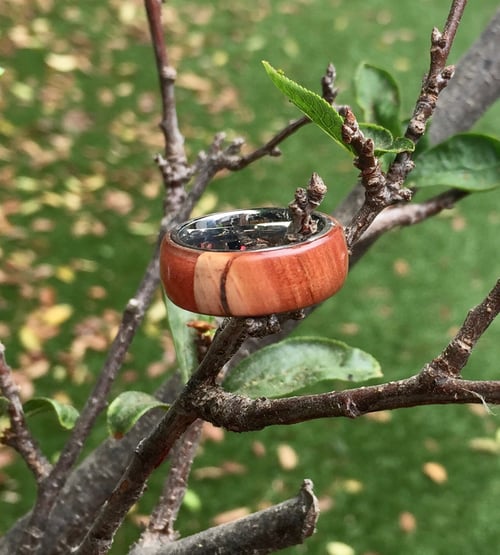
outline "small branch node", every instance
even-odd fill
[[[162,76],[167,80],[173,83],[176,80],[177,76],[177,72],[174,67],[170,66],[163,66],[161,72]]]
[[[317,224],[310,214],[320,205],[327,192],[327,188],[320,176],[314,172],[310,179],[307,189],[301,188],[297,188],[294,196],[294,200],[289,203],[288,209],[291,221],[287,230],[286,237],[289,242],[296,242],[317,231]]]

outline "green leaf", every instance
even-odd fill
[[[375,155],[379,156],[386,153],[398,153],[404,151],[412,152],[416,145],[409,139],[402,137],[393,138],[393,136],[389,130],[376,124],[368,123],[360,123],[359,126],[365,137],[371,138],[373,140],[375,147]]]
[[[167,317],[175,348],[177,361],[183,382],[186,383],[191,375],[198,365],[196,345],[196,331],[192,328],[188,326],[188,323],[197,320],[202,320],[214,325],[216,325],[216,319],[210,316],[197,314],[183,309],[177,306],[164,294],[164,298],[167,311]]]
[[[287,96],[292,103],[296,106],[337,143],[342,147],[350,152],[353,152],[342,140],[342,131],[343,119],[337,111],[325,100],[317,94],[303,87],[285,76],[284,73],[273,68],[267,61],[263,61],[264,68],[276,87]]]
[[[224,383],[224,389],[256,398],[261,396],[277,397],[286,395],[322,381],[331,380],[362,381],[382,376],[378,362],[369,354],[338,341],[324,338],[306,337],[299,337],[285,340],[277,344],[266,347],[244,359],[231,373]]]
[[[354,87],[356,100],[363,112],[363,119],[369,122],[378,124],[388,129],[397,136],[401,133],[400,110],[400,94],[398,86],[391,74],[384,70],[368,63],[362,62],[355,73],[354,82]]]
[[[264,68],[276,87],[284,93],[289,99],[296,106],[339,145],[352,154],[354,150],[342,141],[342,126],[344,121],[341,115],[325,100],[317,94],[303,87],[287,77],[282,72],[275,69],[267,62],[263,61]],[[368,129],[368,134],[374,141],[376,154],[379,155],[388,152],[400,152],[404,150],[413,150],[413,143],[406,139],[398,139],[395,143],[389,130],[373,124],[366,124],[363,129]]]
[[[71,405],[67,404],[45,397],[35,397],[24,403],[23,407],[25,415],[30,417],[45,412],[53,412],[57,418],[60,426],[68,430],[72,429],[80,413]]]
[[[3,67],[0,67],[0,76],[2,76],[4,74],[5,70]]]
[[[456,188],[472,192],[489,190],[500,186],[500,140],[485,135],[465,133],[456,135],[419,155],[416,161],[416,167],[410,175],[409,186],[423,187],[442,186]]]
[[[117,439],[122,437],[145,413],[155,408],[169,409],[169,405],[160,401],[150,394],[138,391],[128,391],[121,394],[112,401],[107,410],[107,423],[110,434]]]

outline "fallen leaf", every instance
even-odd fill
[[[67,55],[61,54],[49,53],[45,59],[45,63],[50,67],[58,71],[65,72],[69,72],[73,71],[77,69],[79,65],[78,58],[73,55]]]
[[[222,465],[217,467],[215,466],[205,467],[194,470],[194,476],[198,479],[219,479],[225,476],[230,475],[241,475],[247,473],[247,468],[243,465],[237,462],[233,461],[225,461]]]
[[[355,555],[355,551],[352,547],[347,544],[340,542],[328,542],[326,546],[326,551],[328,555]]]
[[[334,506],[334,501],[332,497],[330,496],[323,496],[319,498],[318,499],[318,507],[321,512],[328,511],[326,510],[331,510]]]
[[[470,440],[468,444],[470,449],[474,451],[486,453],[496,455],[500,454],[500,443],[496,439],[488,438],[478,437]]]
[[[107,190],[104,196],[104,207],[115,212],[120,215],[126,215],[132,210],[133,206],[133,200],[130,194],[124,191],[116,190]]]
[[[438,484],[442,484],[446,482],[448,478],[447,472],[444,466],[439,463],[435,462],[428,462],[423,465],[422,470],[424,474],[434,482]]]
[[[341,486],[342,490],[348,493],[352,494],[356,494],[360,493],[363,489],[364,487],[362,482],[358,480],[352,479],[346,479],[341,482]]]
[[[67,266],[60,266],[56,268],[55,276],[61,281],[65,283],[72,283],[75,279],[75,273],[71,267]]]
[[[391,411],[387,410],[372,413],[368,413],[363,417],[371,421],[373,421],[379,423],[386,423],[391,421],[393,416]]]
[[[28,325],[24,325],[19,329],[18,336],[21,343],[23,347],[27,350],[32,352],[36,352],[41,351],[42,344],[38,335],[37,335],[32,327]]]
[[[89,298],[96,300],[100,300],[105,298],[107,296],[107,292],[105,288],[101,286],[97,285],[95,286],[91,286],[88,290],[87,294]]]
[[[199,76],[198,74],[187,72],[183,73],[180,73],[177,78],[176,83],[178,87],[199,92],[210,92],[212,89],[212,84],[210,80]]]
[[[49,286],[45,286],[39,289],[38,296],[41,305],[45,307],[49,307],[54,305],[56,300],[57,294],[55,288]]]
[[[256,457],[261,457],[265,456],[266,452],[266,448],[264,444],[260,441],[254,441],[252,444],[252,450]]]
[[[407,511],[403,511],[399,516],[399,526],[402,531],[409,534],[415,531],[417,527],[417,523],[416,518],[413,514]]]
[[[410,271],[410,267],[409,262],[403,259],[397,259],[393,264],[393,268],[395,273],[399,276],[403,277],[408,275]]]
[[[43,322],[49,325],[54,326],[60,326],[64,322],[70,318],[73,312],[72,306],[68,304],[60,304],[49,307],[43,311],[41,317]]]
[[[277,448],[278,459],[281,467],[285,470],[291,470],[297,467],[299,461],[298,456],[296,452],[290,445],[286,444],[280,444]]]
[[[225,432],[222,428],[214,426],[213,424],[208,422],[204,422],[202,430],[202,440],[204,441],[208,440],[217,443],[223,442],[225,436]]]

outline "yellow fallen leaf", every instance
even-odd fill
[[[75,273],[71,267],[67,266],[59,266],[56,270],[55,274],[58,279],[66,283],[70,283],[74,281],[75,277]]]
[[[63,72],[69,72],[73,71],[78,68],[78,59],[73,55],[65,55],[61,54],[49,53],[45,60],[46,64],[53,69]]]
[[[277,447],[277,452],[280,465],[284,470],[291,470],[295,468],[299,462],[297,453],[290,445],[282,444]]]
[[[341,484],[342,489],[346,492],[352,494],[356,494],[360,493],[363,489],[364,487],[362,482],[358,480],[352,479],[345,479]]]
[[[25,325],[21,327],[18,333],[19,339],[24,348],[30,351],[41,351],[41,341],[39,337],[35,332],[30,326]]]
[[[435,462],[428,462],[424,464],[422,469],[424,474],[428,477],[434,482],[438,484],[442,484],[446,482],[448,478],[447,472],[444,466],[439,463]]]
[[[483,437],[479,437],[473,438],[469,441],[469,449],[480,452],[487,453],[495,455],[500,454],[500,443],[495,439]]]
[[[68,304],[58,304],[52,306],[48,308],[43,312],[42,317],[43,322],[49,325],[55,326],[59,326],[64,322],[72,316],[73,310],[72,306]]]
[[[328,555],[355,555],[355,550],[349,545],[342,542],[329,542],[326,546],[326,550]]]

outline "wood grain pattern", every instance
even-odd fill
[[[318,303],[333,295],[343,286],[348,270],[348,254],[342,227],[337,223],[327,234],[313,240],[280,248],[245,251],[216,251],[187,248],[176,243],[167,235],[162,244],[160,263],[161,278],[167,295],[176,304],[193,312],[223,316],[257,316],[299,309]]]

